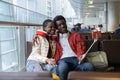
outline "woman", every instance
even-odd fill
[[[57,36],[53,35],[55,34],[55,26],[53,21],[49,19],[48,19],[44,21],[43,24],[43,30],[38,30],[37,29],[36,34],[33,40],[33,44],[32,51],[30,55],[27,60],[26,68],[27,72],[37,72],[45,70],[54,72],[55,74],[54,66],[56,66],[56,63],[54,59],[53,59],[55,51],[55,46],[56,48],[55,43],[56,38],[57,40]]]

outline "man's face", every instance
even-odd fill
[[[66,22],[63,20],[60,20],[56,21],[56,24],[60,33],[67,33],[68,32]]]

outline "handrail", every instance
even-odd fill
[[[0,21],[0,26],[1,24],[4,25],[13,25],[26,26],[42,26],[42,24],[40,24],[28,23],[16,22],[3,21]]]

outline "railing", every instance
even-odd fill
[[[16,25],[23,26],[42,26],[42,24],[40,24],[28,23],[16,22],[3,21],[0,21],[0,25],[11,25],[18,26]]]

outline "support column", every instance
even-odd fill
[[[108,10],[108,14],[107,19],[108,23],[107,21],[108,25],[108,31],[110,31],[114,32],[120,23],[120,2],[108,2],[108,8],[107,6]]]

